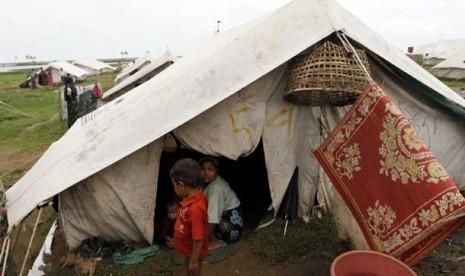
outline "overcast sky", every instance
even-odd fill
[[[217,29],[217,20],[221,20],[220,29],[228,29],[247,22],[289,2],[288,0],[106,0],[1,0],[0,17],[0,61],[24,61],[27,55],[36,56],[36,60],[53,60],[64,59],[121,57],[121,51],[127,51],[130,58],[140,56],[149,51],[155,54],[162,54],[168,47],[175,55],[182,55],[189,49],[199,44]],[[428,43],[443,39],[465,39],[465,0],[447,0],[435,1],[413,0],[335,0],[388,41],[400,49],[404,49],[408,46]]]

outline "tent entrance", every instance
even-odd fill
[[[235,161],[222,157],[217,157],[220,168],[220,174],[230,185],[240,200],[244,219],[245,231],[247,232],[256,228],[262,215],[266,212],[267,207],[271,204],[271,199],[264,156],[263,146],[261,142],[250,156],[242,157]],[[204,156],[203,154],[183,148],[173,152],[168,152],[164,151],[161,156],[156,203],[155,218],[155,227],[161,224],[166,217],[166,204],[176,197],[169,176],[169,171],[177,160],[184,158],[192,158],[197,161]]]
[[[220,168],[220,175],[227,181],[235,192],[241,202],[241,207],[244,219],[246,231],[255,229],[259,224],[261,218],[265,213],[271,202],[271,198],[264,156],[264,152],[262,142],[260,142],[255,151],[247,157],[240,157],[236,162],[225,158],[219,158]]]

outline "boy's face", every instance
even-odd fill
[[[208,161],[206,161],[202,163],[200,167],[201,169],[201,177],[204,183],[208,184],[209,183],[213,181],[217,176],[217,170],[215,166],[212,162]]]
[[[173,204],[169,206],[168,205],[167,212],[168,218],[171,220],[176,220],[177,216],[178,208],[177,204]]]
[[[184,183],[179,181],[171,180],[174,188],[175,194],[182,198],[183,198],[187,196],[187,192],[186,187]]]

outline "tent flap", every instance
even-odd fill
[[[95,237],[101,237],[107,240],[113,240],[128,239],[136,241],[143,239],[152,244],[154,216],[159,164],[163,142],[163,139],[159,139],[154,142],[130,155],[118,162],[65,191],[59,194],[61,224],[65,234],[66,241],[71,250],[75,248],[84,240]]]

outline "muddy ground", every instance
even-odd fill
[[[303,238],[313,240],[304,244],[298,228],[296,234],[289,233],[291,240],[278,240],[273,231],[281,233],[283,222],[277,221],[274,229],[268,230],[265,236],[252,231],[248,232],[241,247],[230,257],[223,261],[213,264],[204,264],[203,269],[203,275],[255,275],[330,275],[330,267],[334,258],[345,251],[350,250],[350,246],[334,237],[332,232],[328,234],[329,238],[323,238],[326,225],[313,225],[307,230],[315,232],[315,236],[307,236]],[[418,275],[452,275],[465,276],[465,228],[461,228],[453,235],[414,268]],[[97,262],[95,275],[183,275],[183,267],[174,265],[167,253],[163,252],[154,257],[150,257],[143,262],[135,265],[117,265],[109,258],[105,258]],[[78,275],[73,265],[62,267],[62,259],[68,252],[62,233],[58,227],[52,247],[53,254],[46,258],[47,265],[45,269],[48,275]],[[282,247],[282,251],[276,249]],[[297,245],[302,242],[302,246]],[[286,248],[287,243],[290,247]]]

